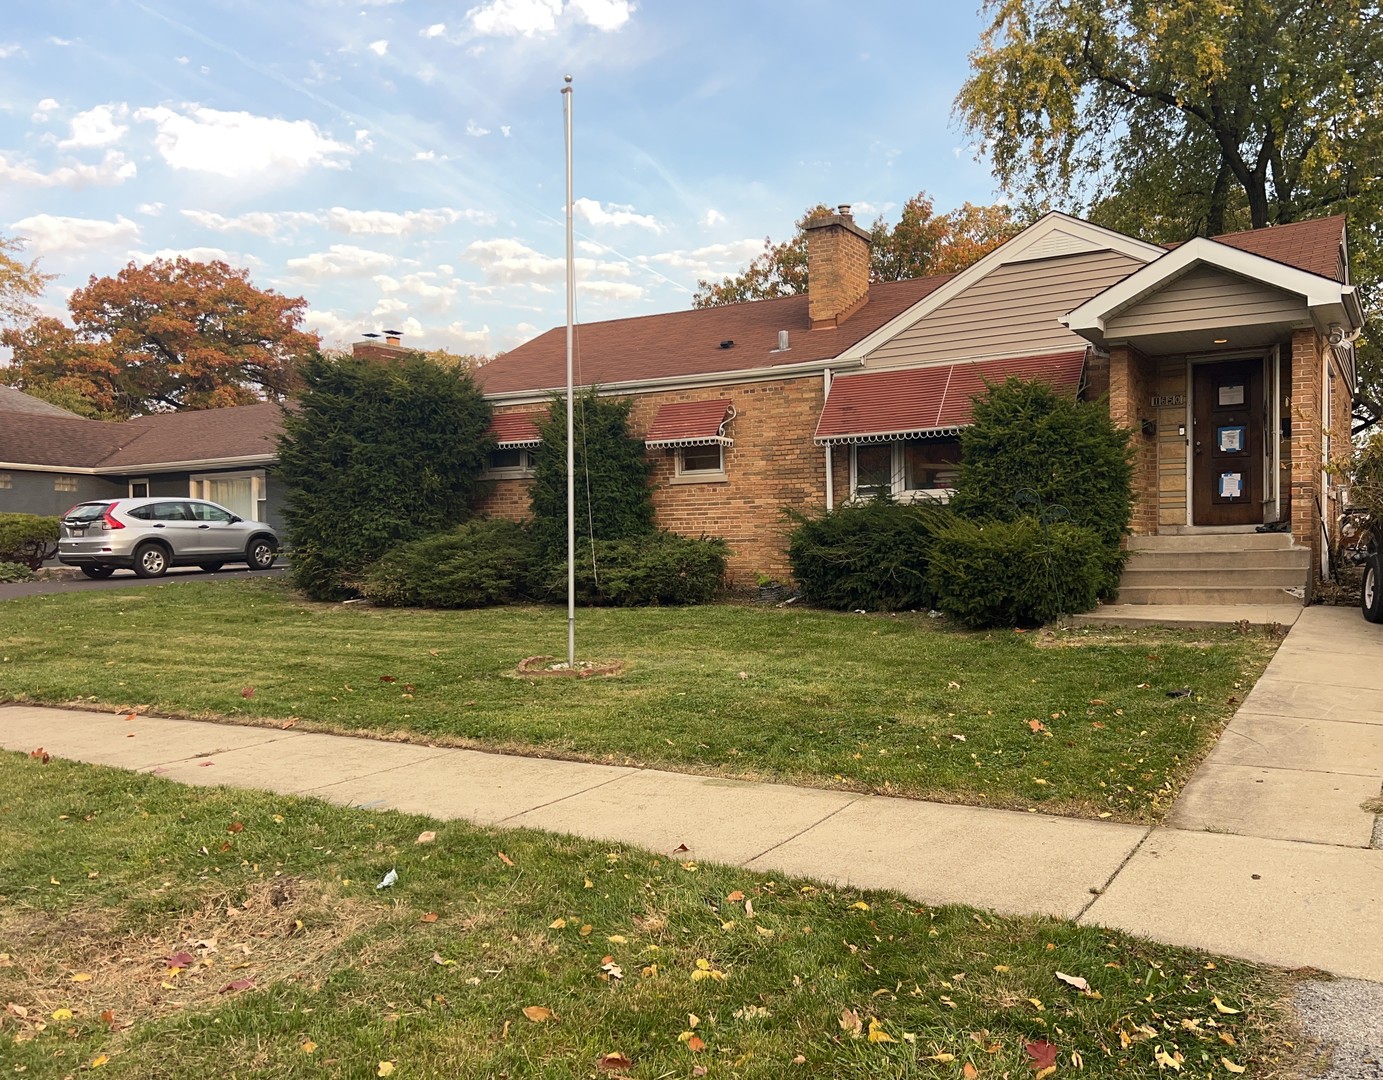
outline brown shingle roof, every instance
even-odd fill
[[[1337,281],[1344,281],[1340,253],[1346,222],[1344,214],[1328,217],[1221,235],[1211,238],[1216,242]]]
[[[17,413],[36,415],[54,416],[66,418],[80,418],[77,414],[11,387],[0,385],[0,413],[10,414]]]
[[[181,413],[157,414],[119,423],[23,413],[7,414],[0,426],[0,462],[79,468],[124,469],[175,462],[213,460],[275,454],[281,423],[281,408],[274,403]]]
[[[757,369],[829,359],[840,354],[949,280],[951,274],[906,281],[873,284],[868,302],[838,327],[811,331],[806,295],[578,325],[574,350],[575,378],[580,385],[619,383]],[[487,395],[557,389],[565,385],[565,327],[553,329],[476,370],[476,378]],[[774,352],[780,330],[791,332],[788,352]],[[733,341],[733,346],[721,348],[723,341]]]
[[[723,441],[723,427],[733,414],[733,404],[728,398],[698,401],[669,403],[660,406],[645,436],[646,445],[650,447],[709,444]]]

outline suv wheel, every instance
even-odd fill
[[[276,559],[276,552],[273,544],[267,539],[261,537],[252,540],[247,546],[246,553],[246,562],[250,570],[263,570],[271,568]]]
[[[80,567],[83,574],[89,578],[100,580],[108,578],[113,574],[115,568],[107,566],[85,565]]]
[[[160,544],[147,542],[137,547],[133,555],[134,563],[133,569],[136,575],[142,578],[150,578],[162,576],[167,571],[169,562],[167,552]]]
[[[1361,604],[1364,618],[1371,623],[1383,623],[1383,579],[1383,549],[1373,551],[1365,565],[1361,594]]]

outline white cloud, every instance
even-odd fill
[[[40,255],[110,246],[119,243],[131,243],[137,241],[139,233],[137,224],[122,216],[113,221],[38,214],[15,222],[11,227],[13,231],[29,239],[33,250]]]
[[[190,58],[186,56],[178,56],[175,61],[180,65],[187,66],[190,62]]]
[[[55,98],[48,97],[41,100],[35,107],[35,109],[31,116],[31,120],[36,123],[46,122],[50,117],[51,113],[61,107],[59,102]]]
[[[573,208],[574,214],[594,226],[605,226],[622,227],[628,225],[634,225],[648,229],[655,233],[661,233],[663,228],[653,216],[634,213],[632,207],[611,204],[609,209],[604,208],[599,202],[586,198],[574,199]]]
[[[409,309],[416,308],[427,311],[443,311],[451,307],[463,283],[457,278],[446,279],[433,272],[420,272],[397,278],[387,275],[377,275],[372,279],[385,296],[405,301],[404,306]]]
[[[407,311],[409,306],[405,301],[391,297],[385,297],[380,300],[372,310],[371,314],[377,317],[384,317],[402,313]]]
[[[438,160],[438,156],[436,152],[432,150],[419,151],[414,154],[413,160],[418,161],[431,161]]]
[[[490,134],[490,130],[480,126],[474,120],[468,120],[465,131],[468,136],[477,137],[483,137]]]
[[[371,321],[361,318],[344,318],[331,311],[317,310],[309,308],[304,315],[304,325],[306,329],[316,331],[322,336],[324,346],[341,346],[361,337],[365,331],[373,329],[375,324]]]
[[[701,219],[702,226],[711,227],[726,221],[725,215],[713,208],[709,208]]]
[[[762,252],[763,239],[745,239],[739,241],[704,246],[689,252],[678,250],[639,257],[639,262],[652,264],[683,272],[698,279],[720,277],[737,272],[746,263]]]
[[[542,254],[509,237],[490,240],[475,241],[465,249],[464,258],[482,269],[487,282],[494,285],[524,285],[534,292],[551,293],[554,285],[565,282],[566,267],[565,259]],[[643,288],[624,281],[612,281],[608,278],[628,278],[631,272],[627,264],[588,258],[576,258],[575,268],[579,291],[585,294],[622,299],[634,299],[643,296]]]
[[[160,215],[164,208],[165,203],[158,201],[140,203],[136,208],[137,212],[143,215],[150,216],[156,216]]]
[[[357,129],[354,134],[356,144],[361,150],[369,151],[374,149],[374,144],[370,136],[371,132],[367,129]]]
[[[74,39],[66,39],[56,36],[49,36],[46,40],[53,45],[61,47],[68,47],[74,44]]]
[[[387,53],[389,44],[387,39],[380,39],[369,44],[368,48],[376,55],[382,57]]]
[[[503,137],[508,138],[511,136],[511,126],[507,125],[501,125],[500,129]]]
[[[429,39],[434,39],[443,36],[446,32],[446,24],[442,23],[435,23],[420,31],[420,35]]]
[[[576,249],[590,255],[597,256],[604,254],[606,249],[600,244],[585,240],[576,240],[575,245]]]
[[[46,173],[28,163],[18,162],[14,164],[0,154],[0,181],[39,187],[67,187],[77,189],[92,185],[118,184],[135,177],[137,173],[136,165],[118,151],[109,150],[99,164],[82,163],[57,167]]]
[[[287,260],[286,266],[297,277],[309,280],[365,276],[377,273],[395,264],[396,258],[385,253],[368,250],[352,245],[331,245],[326,252],[317,252],[301,257]]]
[[[580,20],[603,32],[612,32],[621,28],[630,18],[636,6],[629,0],[570,0],[569,9],[577,15]]]
[[[604,299],[621,300],[631,300],[640,298],[645,294],[643,287],[627,282],[593,281],[584,281],[578,280],[577,288],[579,293]]]
[[[230,252],[222,248],[206,246],[196,246],[181,248],[163,248],[152,252],[130,251],[130,259],[142,264],[155,260],[174,261],[180,257],[196,262],[207,262],[218,261],[225,262],[234,266],[255,268],[262,265],[261,260],[249,255]]]
[[[355,235],[384,235],[399,236],[437,232],[449,225],[463,220],[478,223],[491,223],[494,215],[482,211],[445,208],[424,209],[399,212],[376,210],[351,210],[341,207],[332,207],[324,213],[324,223],[334,231]]]
[[[128,107],[122,103],[99,105],[79,113],[70,120],[71,136],[57,144],[62,149],[91,148],[106,146],[119,141],[128,130],[128,125],[116,122],[128,116]]]
[[[488,323],[477,330],[468,330],[463,322],[455,321],[444,327],[428,329],[419,324],[416,331],[405,328],[407,332],[426,337],[430,347],[460,347],[461,352],[488,351],[491,332]],[[417,320],[407,320],[412,323]]]
[[[154,123],[158,129],[156,144],[161,156],[171,167],[242,179],[265,173],[294,174],[315,167],[343,168],[354,149],[321,133],[313,123],[307,120],[289,121],[241,112],[220,111],[193,105],[182,114],[165,107],[139,109],[134,115],[136,120]]]
[[[246,232],[266,238],[271,238],[297,227],[321,223],[319,215],[307,212],[281,211],[252,211],[233,217],[228,217],[216,212],[196,209],[183,209],[182,214],[203,227],[218,232]]]
[[[25,55],[24,51],[18,43],[0,43],[0,60],[7,59],[17,55],[21,56]]]

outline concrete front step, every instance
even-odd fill
[[[1168,552],[1237,552],[1272,550],[1287,550],[1295,548],[1291,534],[1281,533],[1248,533],[1211,533],[1199,534],[1133,536],[1128,538],[1127,548],[1131,551]]]
[[[1242,551],[1132,551],[1125,565],[1126,571],[1139,570],[1175,570],[1204,568],[1217,569],[1274,569],[1291,568],[1303,577],[1310,561],[1310,552],[1306,549],[1255,549]]]
[[[1165,586],[1206,588],[1211,587],[1275,587],[1279,588],[1305,586],[1306,565],[1246,568],[1235,566],[1194,566],[1170,568],[1149,567],[1133,561],[1125,568],[1121,580],[1121,591],[1128,588]]]
[[[1121,583],[1117,600],[1120,605],[1134,604],[1147,605],[1171,604],[1176,605],[1202,605],[1225,604],[1260,606],[1275,606],[1300,603],[1300,599],[1278,586],[1203,587],[1170,585],[1148,586],[1129,586]]]
[[[1255,605],[1211,604],[1176,605],[1122,604],[1102,605],[1093,612],[1072,616],[1070,622],[1077,626],[1165,627],[1170,628],[1198,629],[1241,625],[1246,623],[1253,627],[1279,626],[1284,628],[1291,627],[1303,610],[1298,601],[1288,599],[1290,603],[1270,606]]]

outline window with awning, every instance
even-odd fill
[[[527,477],[533,475],[532,450],[542,443],[537,423],[540,414],[526,413],[509,413],[493,415],[489,434],[496,442],[496,448],[489,455],[486,475],[492,478],[503,479]]]
[[[645,437],[645,445],[651,449],[674,449],[676,461],[674,476],[675,481],[688,482],[725,479],[724,449],[733,444],[733,439],[726,435],[726,428],[735,415],[733,404],[727,398],[710,400],[671,403],[660,406]]]

